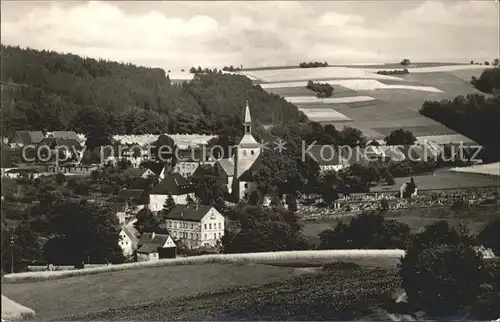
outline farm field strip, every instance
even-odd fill
[[[78,270],[64,271],[26,272],[21,273],[7,274],[3,277],[5,282],[13,282],[27,280],[42,280],[67,277],[101,273],[148,267],[161,267],[181,265],[188,265],[210,263],[226,263],[257,262],[261,263],[288,260],[331,259],[331,260],[342,259],[375,258],[388,258],[404,256],[404,250],[368,250],[351,249],[347,250],[320,250],[267,252],[253,253],[223,254],[207,255],[170,259],[162,259],[158,261],[142,262],[138,262],[105,266]]]
[[[284,97],[284,99],[294,104],[307,103],[333,104],[338,103],[346,103],[359,102],[375,100],[373,97],[367,96],[358,96],[342,97],[320,98],[313,96],[287,96],[289,97]]]
[[[459,134],[444,134],[442,135],[433,135],[421,136],[417,136],[417,139],[419,142],[430,141],[436,142],[438,144],[459,143],[461,142],[465,144],[476,144],[476,142],[469,138],[463,135]]]
[[[320,83],[327,83],[331,85],[339,85],[348,89],[356,91],[363,90],[391,89],[403,89],[420,91],[429,92],[442,93],[443,91],[434,87],[427,86],[411,85],[406,85],[403,80],[399,85],[391,79],[391,84],[384,84],[384,83],[374,79],[350,79],[346,80],[324,80]],[[262,84],[261,87],[265,89],[281,88],[286,87],[305,87],[307,84],[307,82],[293,82],[289,83],[270,83]],[[334,93],[335,96],[335,90]]]
[[[494,68],[494,66],[478,65],[446,65],[442,66],[420,67],[411,68],[413,67],[407,68],[410,73],[419,73],[440,72],[447,72],[459,70],[463,70],[480,69]],[[380,68],[366,68],[365,71],[370,72],[376,73],[378,71],[383,69]],[[403,65],[399,69],[405,68]]]
[[[467,167],[458,167],[450,169],[450,171],[455,172],[461,173],[482,174],[496,176],[500,176],[500,162],[496,162],[496,163],[485,164],[475,165]],[[499,184],[500,186],[500,181]]]
[[[242,74],[256,78],[266,82],[279,82],[309,80],[333,78],[340,78],[344,79],[351,78],[385,79],[401,79],[397,77],[385,75],[380,75],[362,68],[331,67],[326,67],[322,68],[301,68],[277,70],[267,70],[253,71],[250,73],[246,72],[242,72]]]
[[[339,112],[333,109],[323,108],[317,109],[319,108],[299,108],[299,110],[303,112],[306,116],[312,120],[317,122],[322,121],[352,121],[350,118]]]

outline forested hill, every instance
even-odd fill
[[[226,133],[233,124],[240,127],[244,112],[245,100],[250,101],[253,119],[262,124],[272,124],[275,119],[288,122],[306,121],[306,117],[292,104],[275,95],[267,93],[243,76],[222,74],[219,70],[197,75],[193,81],[174,87],[163,69],[139,67],[134,65],[82,57],[75,55],[1,45],[2,73],[2,126],[4,135],[10,135],[17,130],[74,130],[85,134],[99,126],[107,134],[134,134],[175,132],[190,133]]]

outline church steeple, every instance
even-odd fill
[[[246,108],[245,113],[244,124],[245,134],[251,134],[251,119],[249,107],[249,103],[247,99],[246,104]]]

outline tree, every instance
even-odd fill
[[[410,63],[410,60],[405,58],[405,60],[404,58],[401,62],[401,65],[406,66],[410,65],[411,61]]]
[[[499,58],[495,58],[492,64],[494,66],[498,66],[499,64]]]
[[[158,218],[154,215],[150,209],[146,207],[142,209],[137,213],[136,218],[137,219],[134,225],[135,229],[142,235],[144,233],[153,233],[151,232],[160,233],[168,233],[168,231],[160,225]]]
[[[475,302],[481,292],[481,286],[486,280],[483,257],[471,247],[463,245],[450,245],[442,244],[424,250],[418,254],[411,268],[411,272],[404,283],[409,302],[416,307],[425,310],[428,314],[446,317],[456,315],[458,311]],[[411,278],[411,284],[407,281]]]
[[[387,145],[413,145],[416,141],[417,140],[413,133],[407,130],[402,129],[398,129],[393,131],[387,136],[384,139]]]
[[[395,220],[385,220],[383,216],[379,213],[373,212],[368,212],[353,218],[349,224],[340,224],[332,230],[326,230],[320,234],[320,249],[329,249],[333,248],[348,249],[390,249],[394,248],[405,249],[409,240],[410,232],[408,225],[399,222]]]
[[[191,179],[192,184],[195,188],[195,194],[202,205],[211,205],[219,209],[223,207],[225,202],[224,201],[228,194],[227,186],[218,170],[218,168],[210,165],[201,165],[196,170]]]
[[[467,303],[462,302],[468,297],[464,292],[470,292],[475,298],[476,294],[476,286],[469,286],[469,290],[465,288],[457,290],[456,285],[469,285],[462,279],[467,279],[470,272],[473,283],[477,283],[477,269],[476,264],[481,264],[480,259],[473,248],[476,243],[466,228],[462,226],[455,228],[449,225],[447,221],[441,220],[425,227],[424,231],[412,236],[405,256],[401,260],[399,266],[399,274],[402,279],[402,285],[406,290],[409,301],[418,307],[436,313],[437,306],[441,306],[443,310],[455,310]],[[450,292],[459,292],[456,303],[450,297]],[[434,299],[434,305],[424,298]],[[425,275],[429,279],[423,280],[419,277]],[[456,260],[463,260],[462,265]],[[435,265],[436,269],[429,269]]]
[[[384,199],[381,199],[380,204],[380,208],[382,211],[387,212],[389,209],[389,203],[387,199],[386,198],[382,198]]]
[[[162,210],[163,217],[164,217],[173,210],[176,206],[176,204],[171,194],[169,193],[166,200]]]
[[[491,64],[487,61],[486,62],[485,60],[484,65],[488,65],[487,66]]]
[[[174,140],[170,137],[166,135],[160,135],[155,143],[152,149],[152,153],[154,158],[158,161],[164,163],[169,163],[173,168],[177,161],[176,156],[176,152],[178,148]]]
[[[46,261],[53,264],[71,264],[81,268],[83,263],[89,260],[94,263],[104,263],[108,262],[117,263],[121,263],[124,259],[118,243],[120,239],[119,232],[119,227],[117,219],[109,207],[103,207],[83,201],[79,203],[75,202],[67,202],[55,205],[49,215],[49,222],[48,226],[51,237],[44,247],[44,256]]]
[[[244,205],[233,208],[230,215],[237,221],[239,228],[236,232],[226,232],[222,239],[223,253],[240,253],[257,252],[278,251],[306,249],[307,245],[301,234],[301,228],[297,216],[292,212],[279,208],[265,209],[258,206]]]
[[[66,176],[62,173],[57,173],[55,176],[56,183],[59,185],[60,185],[66,182]]]

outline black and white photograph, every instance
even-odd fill
[[[500,1],[491,0],[155,1],[1,0],[1,108],[1,321],[500,321]]]

